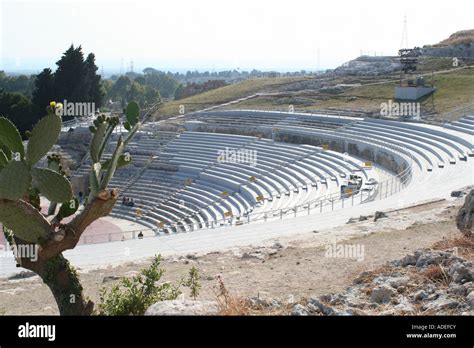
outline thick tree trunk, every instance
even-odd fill
[[[41,259],[33,263],[23,264],[22,266],[35,272],[41,277],[43,281],[50,289],[57,303],[60,315],[69,315],[86,316],[92,314],[94,303],[88,300],[84,297],[83,290],[79,277],[76,271],[70,264],[68,260],[64,258],[61,253],[47,260]]]
[[[68,224],[62,226],[64,237],[58,241],[52,238],[43,243],[39,251],[38,259],[34,261],[27,258],[23,258],[17,259],[19,266],[23,267],[32,271],[39,275],[52,292],[57,303],[59,311],[61,315],[91,315],[93,310],[94,303],[84,298],[83,289],[76,271],[63,256],[62,252],[69,249],[73,249],[77,244],[84,230],[93,222],[101,217],[108,215],[115,204],[118,194],[118,190],[103,190],[98,195],[89,205]],[[31,244],[19,239],[15,237],[14,243],[18,245]],[[54,226],[51,226],[51,237],[57,233]]]
[[[83,289],[76,271],[61,254],[47,261],[45,269],[45,273],[40,275],[45,283],[51,290],[57,302],[60,315],[76,315],[80,316],[93,314],[92,313],[94,303],[85,299],[83,293]]]

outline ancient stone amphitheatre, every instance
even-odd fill
[[[197,112],[159,122],[147,122],[128,149],[134,164],[120,170],[112,183],[121,190],[123,198],[133,201],[133,206],[118,203],[108,220],[118,227],[109,232],[101,231],[83,236],[82,245],[70,253],[77,265],[93,266],[95,262],[107,260],[112,263],[141,259],[159,253],[166,255],[176,251],[187,253],[208,251],[248,245],[279,237],[343,225],[352,217],[372,214],[376,211],[386,211],[450,197],[451,191],[473,184],[474,154],[472,139],[474,132],[474,115],[439,127],[423,123],[316,114],[232,110]],[[65,153],[82,139],[86,124],[73,124],[61,137]],[[90,169],[86,159],[73,173],[73,181],[79,185]],[[3,262],[2,273],[9,271],[8,262]],[[123,248],[130,248],[130,255],[124,255]],[[141,231],[145,240],[137,238]]]

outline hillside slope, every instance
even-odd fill
[[[465,30],[459,31],[453,34],[448,38],[442,41],[435,45],[433,46],[438,47],[440,47],[453,45],[470,44],[474,43],[474,29],[468,29],[470,30]]]
[[[280,78],[264,78],[250,79],[242,82],[208,91],[203,93],[179,100],[165,103],[159,110],[159,117],[167,117],[179,114],[180,105],[185,105],[186,112],[198,110],[212,106],[221,104],[261,92],[266,91],[271,91],[279,86],[300,81],[304,81],[310,79],[303,77],[282,77]]]

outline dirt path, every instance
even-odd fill
[[[387,261],[400,258],[416,249],[430,246],[436,241],[459,235],[452,219],[457,208],[444,201],[392,213],[387,217],[374,222],[370,220],[344,226],[344,230],[359,231],[360,235],[344,241],[331,239],[331,231],[326,231],[291,239],[279,239],[274,246],[237,249],[229,252],[208,254],[203,256],[188,255],[187,257],[168,258],[162,263],[166,271],[164,280],[176,280],[185,275],[193,265],[197,267],[202,276],[202,290],[201,299],[214,299],[213,287],[216,285],[215,276],[220,274],[230,292],[243,296],[269,296],[283,301],[298,300],[304,297],[321,295],[326,293],[343,291],[358,273],[381,266]],[[35,314],[57,314],[55,303],[48,289],[37,277],[15,280],[0,279],[0,314],[14,315]],[[117,267],[80,273],[86,294],[94,301],[98,300],[99,289],[103,286],[110,286],[112,281],[103,282],[105,277],[116,277],[133,275],[149,261],[141,263],[130,263]],[[327,246],[335,244],[359,247],[363,252],[359,261],[350,257],[341,258],[327,257]],[[321,233],[328,237],[322,243]]]

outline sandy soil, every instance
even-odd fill
[[[166,271],[163,281],[176,280],[185,275],[193,265],[198,269],[201,275],[202,291],[199,299],[215,299],[214,289],[217,283],[215,277],[220,274],[230,292],[242,296],[268,296],[285,301],[297,301],[302,298],[343,291],[358,273],[384,265],[387,261],[400,258],[417,249],[430,246],[441,239],[459,236],[453,218],[463,199],[458,199],[455,203],[442,201],[390,213],[375,223],[372,219],[347,225],[338,229],[357,231],[357,236],[346,240],[333,240],[330,231],[324,231],[324,239],[316,229],[312,235],[278,239],[273,247],[262,247],[242,248],[222,253],[218,252],[200,256],[196,255],[166,258],[162,264]],[[35,315],[58,314],[54,300],[48,289],[37,276],[21,279],[0,279],[0,314],[11,315]],[[113,280],[104,282],[104,277],[118,277],[134,275],[141,268],[148,264],[150,260],[145,260],[141,263],[129,263],[116,267],[87,271],[79,270],[86,295],[97,303],[100,287],[113,285]],[[332,244],[357,245],[364,248],[363,260],[352,258],[339,258],[327,257],[327,246]]]

